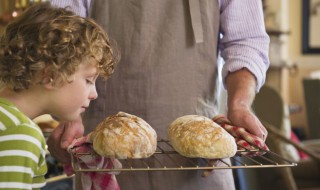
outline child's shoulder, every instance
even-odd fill
[[[2,98],[0,98],[0,130],[2,130],[2,131],[13,127],[24,126],[32,127],[32,128],[36,127],[36,124],[22,112],[13,104],[7,100]]]

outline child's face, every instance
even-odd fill
[[[97,94],[96,89],[95,82],[98,76],[98,67],[94,64],[80,64],[79,69],[69,78],[73,81],[71,83],[67,83],[61,87],[55,90],[52,105],[50,109],[51,114],[61,120],[73,120],[79,117],[81,113],[85,111],[85,110],[89,105],[90,101],[96,99],[98,95]],[[95,60],[91,59],[89,60],[93,62]]]

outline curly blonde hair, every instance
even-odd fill
[[[68,77],[76,71],[80,63],[87,58],[93,57],[97,61],[100,73],[106,79],[113,73],[115,65],[118,61],[119,57],[115,49],[111,46],[109,38],[102,28],[89,18],[83,18],[65,9],[52,7],[49,3],[35,5],[27,9],[24,13],[9,24],[0,39],[0,89],[5,86],[10,88],[16,92],[27,89],[34,84],[42,82],[45,70],[50,76],[50,81],[62,80],[64,82],[68,81]],[[40,75],[40,80],[35,78]]]

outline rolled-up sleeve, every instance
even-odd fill
[[[50,0],[51,5],[58,7],[66,8],[72,11],[78,15],[83,17],[87,17],[89,15],[89,11],[91,0]]]
[[[234,72],[243,68],[248,69],[255,77],[257,82],[256,91],[258,92],[261,87],[264,83],[266,78],[266,72],[270,64],[268,56],[270,39],[266,32],[262,8],[262,4],[261,0],[221,0],[220,9],[221,14],[220,19],[220,31],[222,35],[220,42],[221,55],[225,62],[222,70],[222,74],[224,85],[226,76],[231,72]]]

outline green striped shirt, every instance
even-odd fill
[[[45,185],[45,175],[47,171],[47,167],[45,159],[46,142],[40,128],[30,119],[11,103],[4,99],[0,98],[0,189],[39,189]]]

